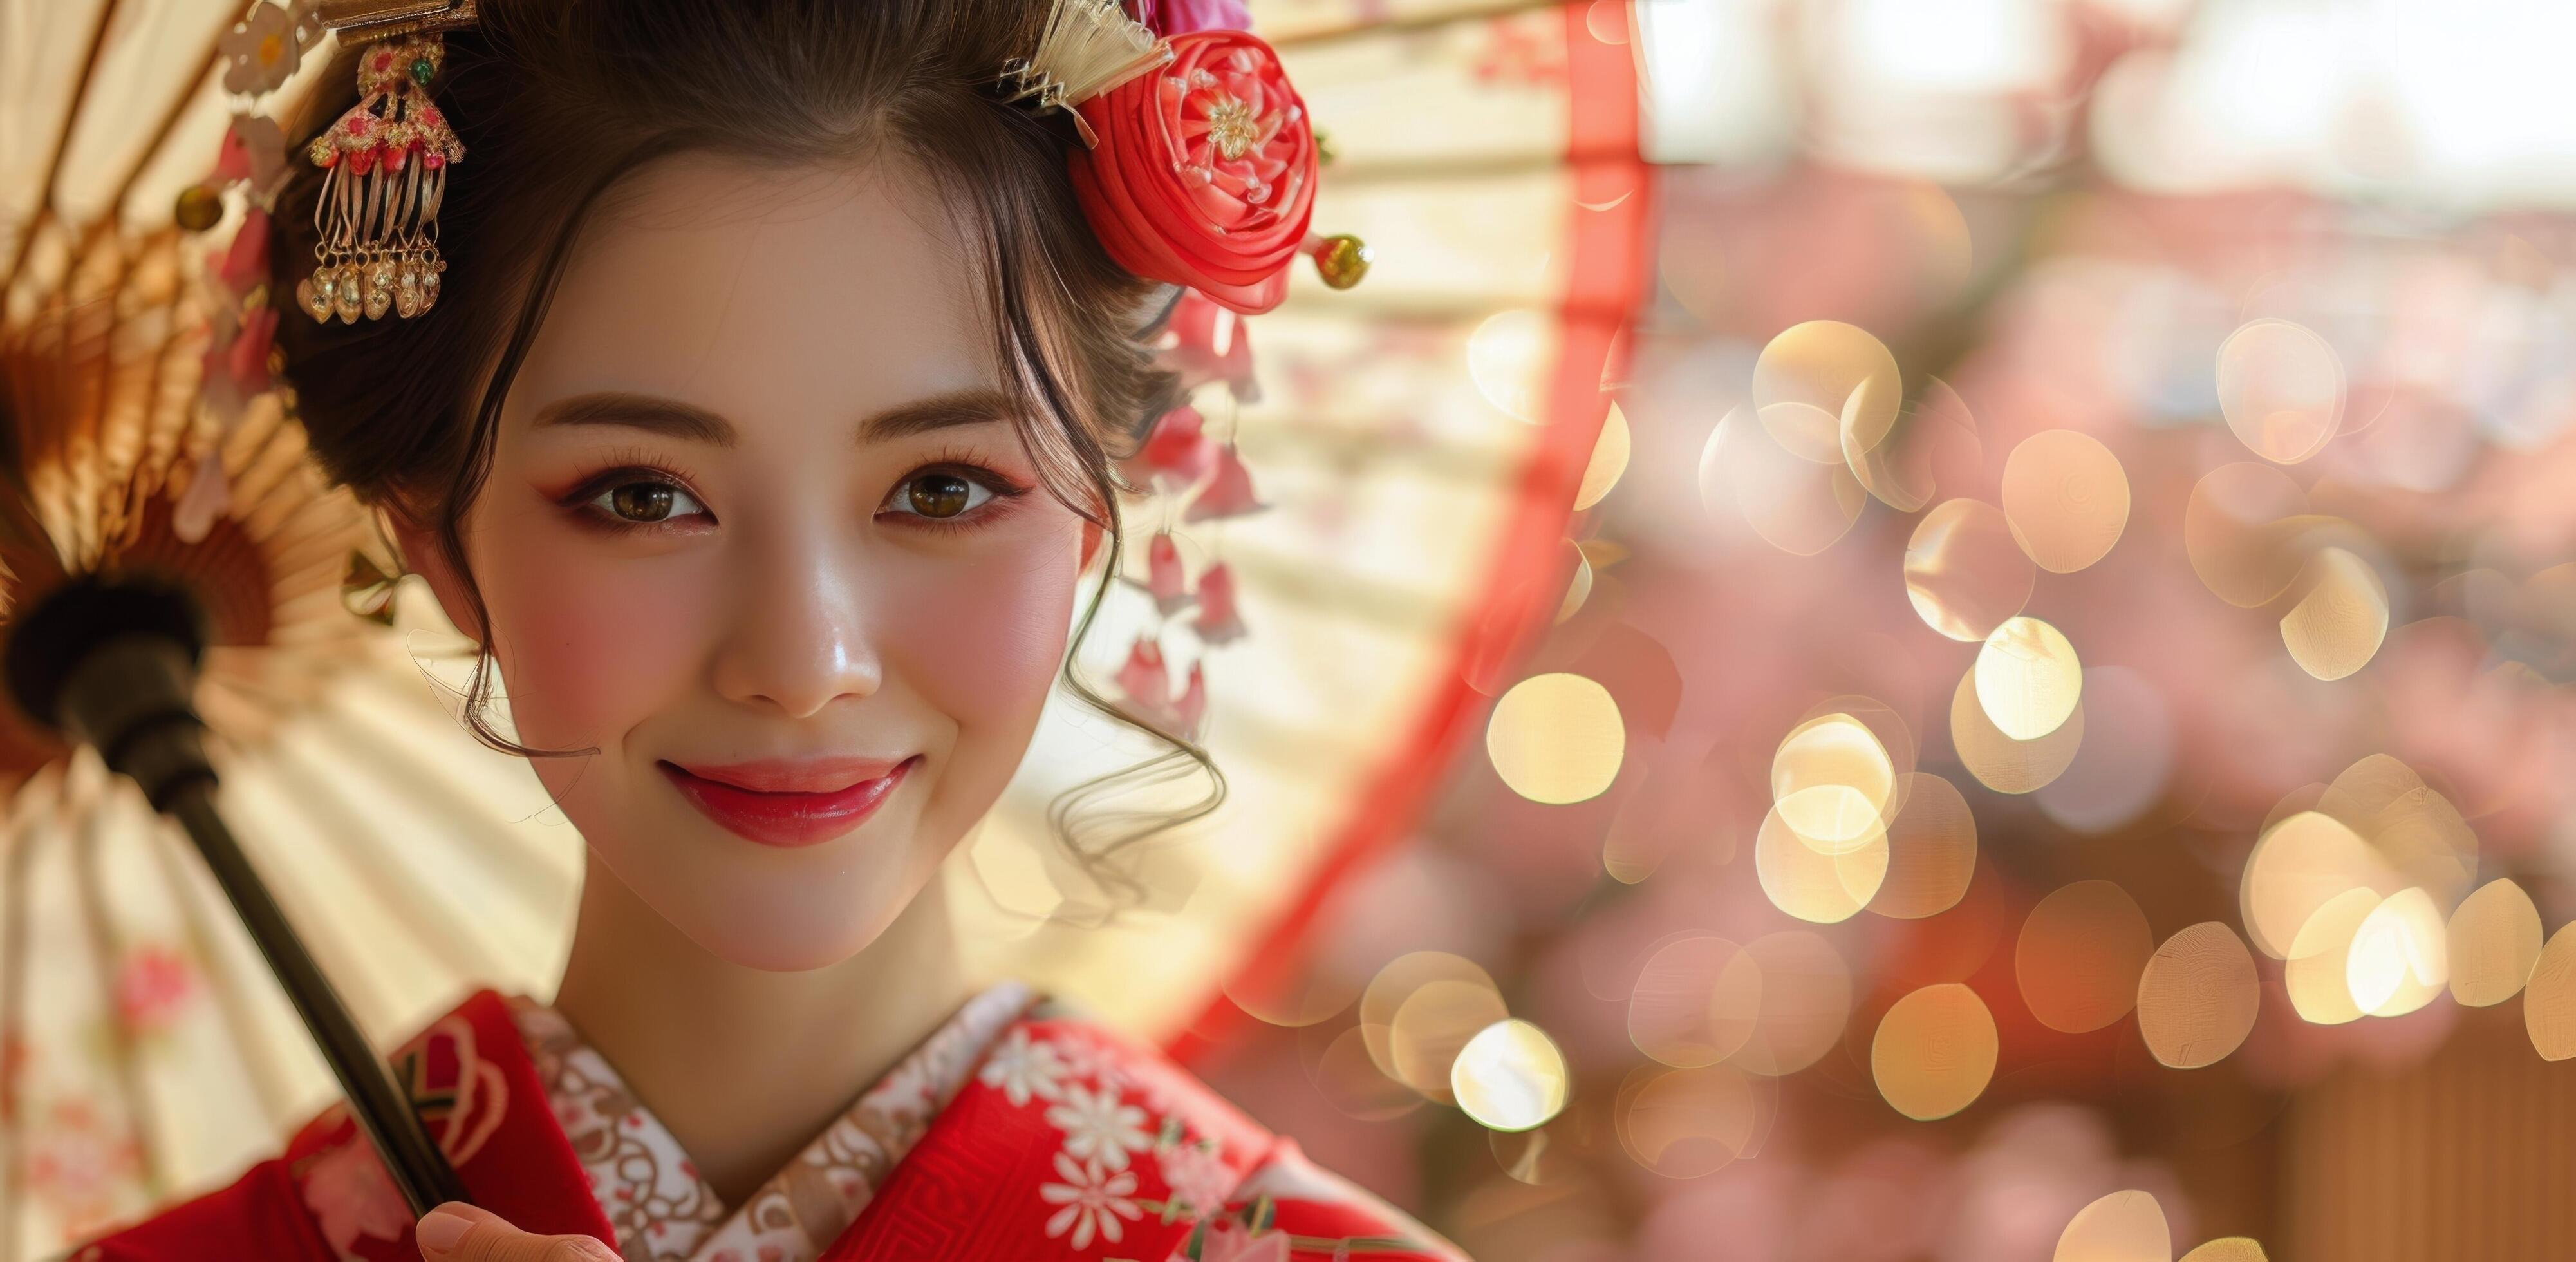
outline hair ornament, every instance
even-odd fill
[[[327,172],[314,212],[318,255],[313,273],[297,285],[298,306],[316,322],[381,318],[389,311],[406,320],[434,307],[446,264],[437,249],[437,220],[450,167],[464,159],[464,147],[426,90],[444,63],[443,31],[474,21],[474,0],[320,0],[320,22],[343,35],[374,39],[357,60],[358,101],[310,144],[306,157]]]
[[[1117,0],[1057,0],[1035,53],[1006,63],[1001,76],[1008,101],[1031,104],[1039,113],[1060,109],[1070,114],[1086,148],[1096,147],[1097,138],[1074,107],[1143,74],[1170,63],[1174,54],[1168,42],[1128,16]]]
[[[1308,230],[1320,158],[1311,120],[1272,47],[1245,29],[1213,23],[1234,20],[1238,7],[1215,0],[1136,0],[1146,17],[1160,23],[1162,35],[1115,0],[1055,0],[1036,51],[1005,65],[998,83],[1005,100],[1071,115],[1084,147],[1070,156],[1072,183],[1095,234],[1115,261],[1138,276],[1184,285],[1237,312],[1254,314],[1274,308],[1286,295],[1286,268],[1299,254],[1309,255],[1330,287],[1347,289],[1365,273],[1370,253],[1355,237],[1315,235]]]

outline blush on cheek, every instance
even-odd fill
[[[626,564],[542,538],[523,538],[484,562],[480,578],[492,616],[513,719],[523,742],[547,748],[605,745],[632,728],[686,684],[707,601],[676,567]]]
[[[934,707],[958,725],[962,740],[973,741],[979,734],[1024,732],[1042,706],[1066,644],[1078,581],[1073,550],[1068,542],[1059,556],[1000,551],[967,567],[944,565],[907,579],[917,589],[889,606],[898,610],[883,627],[890,654],[898,656],[904,677]],[[1022,751],[1014,747],[1005,756],[1014,764]]]

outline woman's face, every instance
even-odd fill
[[[1047,494],[1009,419],[975,278],[927,188],[903,167],[781,171],[695,156],[648,167],[589,228],[507,397],[490,478],[463,525],[518,739],[537,748],[598,747],[597,755],[534,760],[540,777],[613,874],[704,949],[765,970],[809,969],[842,960],[870,942],[923,887],[944,855],[995,800],[1027,746],[1066,644],[1072,603],[1098,533]],[[425,540],[405,540],[416,563],[433,560]],[[452,617],[464,610],[433,567]]]

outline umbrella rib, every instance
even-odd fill
[[[494,815],[473,816],[457,808],[462,796],[427,794],[420,805],[459,824],[458,835],[472,840],[487,856],[515,870],[518,875],[549,881],[559,874],[525,847],[502,843],[496,835],[486,830]],[[395,766],[416,761],[417,751],[405,749],[377,724],[372,715],[352,714],[338,728],[353,748],[363,745]],[[378,675],[359,676],[370,685],[390,683]]]
[[[198,72],[185,81],[189,86],[176,95],[163,117],[154,129],[152,141],[140,151],[140,155],[119,183],[116,194],[109,204],[113,208],[121,208],[134,186],[173,133],[193,102],[196,86],[213,73],[222,57],[223,42],[233,23],[219,25],[200,62]]]
[[[327,768],[317,767],[306,754],[283,741],[271,746],[273,756],[295,765],[307,779],[301,804],[307,817],[327,826],[315,830],[332,845],[372,892],[391,909],[426,951],[469,982],[502,975],[505,969],[486,943],[426,917],[416,892],[388,879],[384,863],[356,850],[350,835],[362,831],[369,813],[351,800]]]
[[[88,98],[88,90],[102,58],[106,37],[113,24],[122,0],[105,0],[91,37],[73,101],[54,139],[53,150],[46,165],[46,174],[35,211],[12,258],[5,279],[0,279],[0,300],[15,289],[30,252],[28,248],[40,228],[54,213],[53,203],[69,139],[79,123],[82,109]]]
[[[153,1140],[152,1107],[139,1076],[135,1040],[117,992],[117,944],[109,919],[98,853],[105,843],[106,821],[116,785],[111,784],[85,819],[72,844],[82,906],[81,911],[101,989],[111,1013],[108,1023],[116,1072],[128,1101],[128,1123],[143,1161],[148,1196],[156,1202],[168,1187],[161,1155]]]

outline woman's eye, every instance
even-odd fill
[[[993,496],[992,489],[961,474],[935,471],[914,475],[896,488],[886,505],[891,511],[933,519],[955,518],[989,501]]]
[[[658,481],[637,481],[617,484],[589,502],[616,521],[636,525],[658,524],[679,517],[705,512],[704,507],[687,491],[671,483]]]

